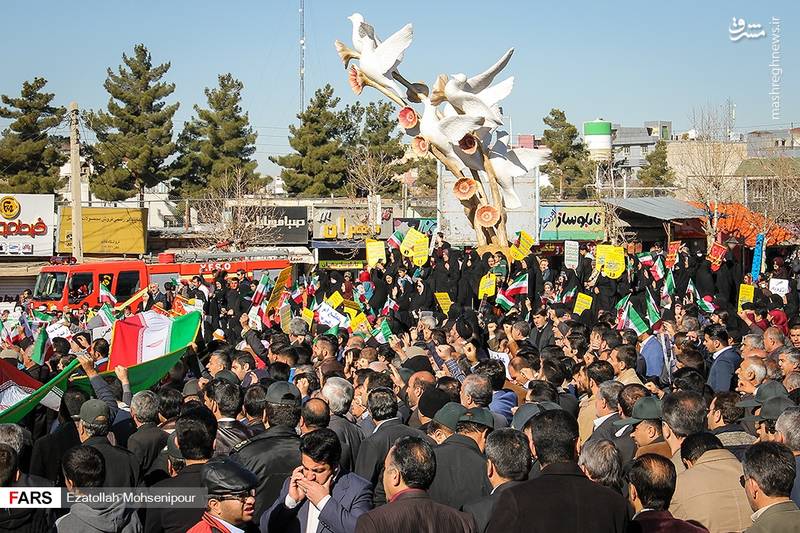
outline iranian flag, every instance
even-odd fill
[[[392,248],[399,249],[403,241],[404,237],[403,231],[396,231],[387,239],[386,244]]]
[[[643,266],[648,267],[652,266],[654,263],[654,259],[651,253],[647,252],[643,253],[636,254],[638,259]]]
[[[625,325],[625,320],[624,316],[628,306],[630,298],[630,293],[623,298],[619,300],[615,306],[616,316],[616,329],[620,330],[624,329]]]
[[[655,326],[661,319],[661,314],[653,296],[649,289],[647,289],[646,292],[647,315],[647,319],[653,329]]]
[[[253,294],[251,300],[252,306],[259,306],[264,299],[268,295],[270,282],[269,281],[269,275],[265,273],[261,277]]]
[[[387,315],[392,311],[399,311],[399,305],[392,299],[387,297],[387,300],[380,313],[381,317]]]
[[[0,360],[0,423],[17,423],[38,405],[42,404],[54,410],[59,409],[62,394],[66,387],[68,378],[79,364],[78,360],[74,359],[57,375],[45,384],[39,382],[5,361]]]
[[[101,283],[100,288],[98,301],[102,304],[103,303],[107,303],[113,305],[117,304],[117,300],[114,296],[109,289],[107,285]]]
[[[36,363],[40,365],[47,361],[53,353],[53,347],[48,334],[45,328],[40,328],[35,341],[30,357]]]
[[[147,311],[116,322],[113,327],[108,369],[118,366],[128,367],[160,357],[185,347],[195,340],[200,324],[201,316],[199,312],[193,312],[174,318],[151,311]]]
[[[294,302],[298,304],[302,303],[305,292],[305,288],[301,285],[299,281],[297,281],[291,293],[291,297]]]
[[[674,295],[676,290],[676,286],[672,270],[668,270],[665,279],[664,287],[669,295]]]
[[[664,278],[665,274],[665,271],[663,263],[660,257],[655,260],[655,261],[651,267],[650,266],[650,271],[652,275],[654,280],[657,282]]]
[[[644,333],[648,330],[648,326],[642,318],[636,311],[631,303],[628,303],[624,315],[624,323],[623,328],[629,328],[634,330],[638,336]]]
[[[111,326],[117,321],[110,306],[104,304],[90,320],[87,324],[87,329],[92,329],[107,326]]]
[[[573,286],[572,288],[563,292],[560,298],[561,303],[568,303],[572,302],[575,298],[577,294],[577,286]]]
[[[712,302],[701,297],[694,284],[692,280],[689,278],[686,294],[692,294],[695,302],[701,310],[707,313],[714,313],[715,308]]]
[[[17,320],[13,319],[9,319],[4,322],[0,321],[2,325],[2,332],[0,332],[0,340],[1,340],[10,344],[15,344],[20,342],[25,339],[25,335]]]
[[[374,338],[381,344],[387,344],[389,340],[393,333],[387,321],[384,319],[381,323],[379,328],[374,329],[371,333]]]
[[[495,301],[497,305],[507,312],[515,305],[514,301],[508,297],[507,292],[503,290],[499,291]]]
[[[528,273],[526,272],[516,277],[505,291],[507,296],[515,296],[519,294],[527,293],[528,289]]]

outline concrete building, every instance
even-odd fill
[[[647,121],[640,127],[624,127],[618,124],[612,125],[612,147],[614,154],[614,166],[630,184],[638,177],[639,172],[646,164],[646,156],[652,151],[659,140],[669,140],[672,135],[672,121]]]

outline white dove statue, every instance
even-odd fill
[[[509,149],[508,144],[510,137],[508,133],[498,131],[496,140],[491,147],[488,156],[502,194],[506,208],[513,210],[521,207],[521,202],[514,189],[513,178],[521,176],[544,163],[547,159],[547,153],[541,150],[523,148]]]
[[[411,43],[413,36],[413,29],[410,23],[379,44],[367,37],[361,41],[362,49],[359,61],[359,66],[362,73],[375,83],[391,90],[396,93],[398,97],[403,98],[404,92],[390,76],[392,71],[399,62],[399,58]]]
[[[419,134],[430,144],[437,147],[445,157],[458,164],[461,169],[465,166],[454,150],[453,144],[457,144],[466,134],[478,129],[482,126],[484,118],[465,115],[458,115],[438,119],[436,108],[428,99],[423,99],[424,110],[419,123]]]

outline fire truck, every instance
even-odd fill
[[[288,259],[264,259],[235,256],[212,259],[176,260],[175,253],[158,255],[158,261],[152,263],[142,260],[121,260],[75,264],[55,264],[42,267],[35,284],[33,294],[33,304],[37,306],[46,305],[48,310],[80,306],[85,303],[92,307],[99,305],[100,284],[104,284],[120,304],[151,283],[157,283],[163,292],[166,283],[189,279],[198,274],[210,283],[216,272],[225,271],[231,275],[243,269],[256,283],[265,272],[274,277],[284,268],[294,263]]]

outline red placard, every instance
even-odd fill
[[[672,269],[675,264],[676,264],[678,255],[681,245],[681,241],[680,240],[676,241],[669,241],[667,253],[665,260],[665,265],[667,269]]]
[[[707,258],[711,264],[711,270],[715,272],[719,269],[727,251],[726,247],[720,244],[715,242],[712,246],[708,253]]]

